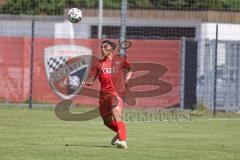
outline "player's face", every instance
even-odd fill
[[[113,47],[111,45],[107,44],[102,44],[101,49],[103,57],[108,57],[111,53],[112,55],[113,49]]]

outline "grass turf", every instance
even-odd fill
[[[147,122],[135,121],[127,122],[128,142],[129,149],[125,150],[120,150],[110,144],[111,139],[115,134],[110,130],[104,126],[100,119],[82,122],[65,122],[57,119],[52,109],[34,109],[30,110],[26,108],[10,107],[0,107],[0,160],[80,160],[89,160],[93,159],[102,160],[110,159],[119,160],[125,159],[130,160],[155,160],[165,159],[169,160],[238,160],[240,156],[240,120],[239,116],[233,119],[229,118],[219,118],[209,120],[209,117],[200,118],[194,116],[191,121],[167,121]]]

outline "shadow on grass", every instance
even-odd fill
[[[65,144],[66,147],[77,147],[75,146],[83,147],[87,147],[100,148],[110,148],[114,146],[106,145],[92,145],[78,144]]]

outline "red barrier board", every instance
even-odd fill
[[[133,46],[127,50],[128,61],[133,64],[135,70],[134,74],[128,96],[126,98],[128,106],[159,108],[169,107],[178,105],[180,99],[179,95],[180,77],[180,41],[176,40],[131,40]],[[27,100],[29,95],[30,72],[31,38],[0,37],[0,101],[23,102]],[[100,41],[96,39],[86,39],[82,40],[78,39],[73,40],[65,39],[37,38],[35,40],[34,56],[33,85],[33,101],[39,103],[56,103],[62,100],[61,98],[55,94],[50,86],[49,86],[44,64],[44,53],[48,47],[68,45],[82,46],[90,49],[93,55],[99,56],[100,46]],[[98,94],[99,82],[96,82],[92,89],[94,96],[86,96],[83,89],[83,95],[74,96],[74,102],[84,104],[97,106],[98,102],[98,98],[94,94]]]

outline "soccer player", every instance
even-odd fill
[[[99,101],[99,108],[100,114],[103,120],[105,125],[117,133],[117,134],[112,140],[111,145],[115,145],[119,148],[127,149],[126,138],[126,126],[122,119],[123,101],[124,96],[126,91],[126,86],[132,74],[132,69],[131,65],[127,61],[126,56],[122,56],[114,53],[114,52],[117,47],[117,45],[111,41],[107,40],[102,42],[101,51],[103,58],[102,60],[97,60],[91,67],[88,78],[84,83],[84,85],[91,86],[97,77],[101,84],[100,96]]]

